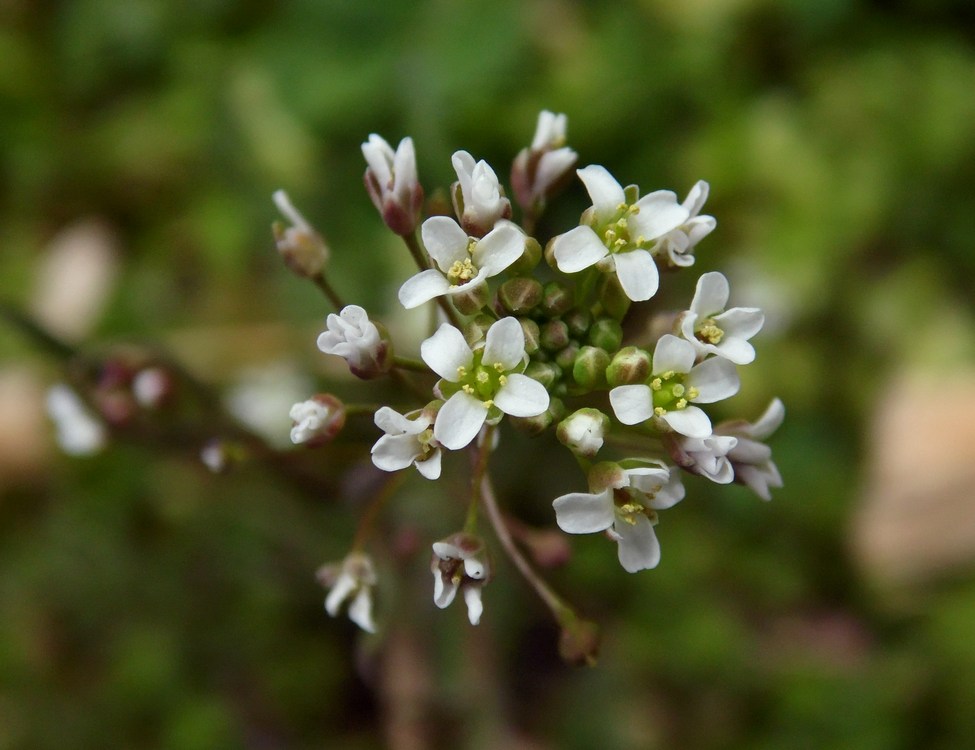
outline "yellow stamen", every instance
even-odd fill
[[[667,413],[666,409],[658,406],[654,408],[654,414],[659,417],[661,417]]]
[[[662,382],[661,378],[657,377],[652,380],[650,384],[651,389],[655,391],[661,390],[662,386]]]

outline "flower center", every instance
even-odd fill
[[[644,237],[640,236],[632,239],[628,223],[628,217],[639,213],[640,209],[637,205],[622,203],[617,208],[617,213],[614,219],[602,226],[601,230],[597,232],[600,236],[604,244],[611,253],[621,252],[627,249],[641,248],[646,242]]]
[[[493,399],[502,386],[506,385],[507,379],[502,363],[482,364],[483,349],[474,353],[474,360],[470,369],[463,366],[457,368],[458,382],[464,392],[482,401],[486,407],[491,408],[493,404]]]
[[[435,451],[434,442],[433,428],[429,427],[418,434],[416,437],[421,453],[415,460],[421,462],[430,458]]]
[[[667,371],[654,377],[649,384],[651,389],[655,416],[662,416],[672,410],[683,410],[688,406],[688,402],[695,399],[700,395],[697,388],[684,386],[684,375],[673,371]]]
[[[707,318],[701,321],[699,325],[695,326],[695,337],[703,343],[715,345],[719,344],[725,333],[717,324],[713,318]]]
[[[466,250],[469,257],[454,262],[446,272],[446,276],[448,280],[454,287],[463,285],[468,282],[476,276],[478,272],[478,268],[473,264],[472,257],[477,240],[469,237]]]
[[[640,515],[646,516],[653,524],[657,524],[657,514],[653,509],[644,504],[653,498],[656,492],[645,493],[630,487],[614,489],[614,503],[617,517],[625,523],[635,526]]]

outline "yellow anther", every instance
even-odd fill
[[[465,282],[469,281],[477,275],[477,270],[469,257],[461,261],[455,261],[447,272],[447,277],[449,281],[456,285],[460,282]]]
[[[507,377],[504,375],[500,375],[499,378],[499,383],[502,387],[503,386],[507,383]]]
[[[652,380],[650,384],[651,389],[655,391],[661,390],[662,386],[662,381],[660,377],[657,377]]]
[[[624,230],[627,228],[627,219],[624,217],[622,217],[615,222],[615,224],[619,229]]]
[[[637,237],[636,242],[637,245],[641,245],[645,244],[646,241],[644,236],[641,235]]]
[[[616,240],[613,244],[618,249],[626,246],[627,245],[627,241],[625,239],[621,238]]]
[[[612,244],[616,240],[617,236],[616,232],[611,228],[604,231],[604,236],[605,242]]]
[[[716,345],[721,341],[724,335],[724,331],[712,320],[708,318],[696,332],[696,337],[700,340],[704,342]]]
[[[660,376],[664,381],[672,379],[676,375],[675,371],[670,370],[661,374]]]
[[[694,400],[698,398],[700,394],[698,389],[694,387],[690,387],[687,391],[687,396],[689,400]]]
[[[475,248],[477,244],[477,239],[469,237],[468,240],[466,249],[468,254],[472,255]]]
[[[625,211],[629,208],[628,204],[624,203],[621,203],[617,205],[616,210],[619,211]]]
[[[488,399],[482,402],[485,407],[489,409],[494,405],[494,403],[492,399]]]
[[[462,390],[469,395],[473,395],[474,391],[473,387],[469,384],[465,384],[462,386]]]
[[[459,379],[463,379],[466,375],[467,371],[465,366],[459,366],[457,369],[458,377]]]
[[[666,409],[658,406],[654,408],[654,413],[657,417],[661,417],[667,413]]]
[[[682,410],[686,408],[688,404],[687,399],[681,398],[675,403],[675,408],[678,410]]]
[[[493,364],[493,366],[497,372],[501,373],[504,372],[504,366],[501,362],[497,362]]]
[[[634,215],[639,214],[640,210],[639,206],[635,204],[628,206],[628,212],[632,215]]]

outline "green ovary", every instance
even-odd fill
[[[652,401],[655,414],[660,417],[670,411],[686,409],[690,400],[697,398],[699,394],[696,388],[684,386],[684,374],[669,371],[653,377],[649,384],[652,392]]]

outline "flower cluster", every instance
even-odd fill
[[[630,573],[657,566],[661,552],[655,529],[661,513],[685,498],[684,476],[696,474],[719,484],[739,482],[765,500],[782,481],[765,441],[783,420],[784,408],[777,398],[758,422],[728,421],[714,425],[708,409],[740,391],[739,368],[756,359],[751,339],[763,328],[764,314],[754,307],[729,307],[730,287],[721,272],[702,273],[682,313],[658,303],[665,280],[694,265],[697,246],[716,228],[715,218],[702,213],[710,187],[698,181],[681,202],[673,191],[625,187],[601,165],[574,169],[578,155],[566,145],[566,115],[542,112],[532,142],[514,158],[510,184],[519,220],[495,169],[464,150],[451,159],[458,180],[449,189],[455,215],[423,217],[423,196],[412,139],[404,138],[396,150],[376,134],[363,143],[368,193],[388,228],[403,239],[418,268],[399,288],[398,301],[406,309],[436,303],[440,319],[412,357],[395,352],[387,330],[360,306],[344,304],[325,279],[325,243],[282,192],[274,200],[294,227],[276,229],[279,247],[293,269],[316,280],[336,307],[317,343],[322,352],[344,358],[352,374],[363,379],[386,377],[399,387],[400,401],[371,409],[319,394],[292,409],[292,441],[313,447],[329,441],[357,414],[370,415],[381,433],[371,447],[371,462],[384,473],[415,469],[432,482],[454,468],[450,452],[469,451],[471,460],[455,463],[471,474],[469,508],[464,526],[431,545],[435,605],[445,607],[461,592],[473,625],[483,617],[482,591],[492,574],[488,545],[478,530],[478,518],[491,521],[498,542],[554,612],[568,643],[576,632],[591,633],[531,567],[512,538],[517,526],[500,508],[491,483],[491,457],[504,422],[535,436],[553,435],[579,464],[586,489],[553,498],[553,522],[570,535],[603,532],[616,546],[621,566]],[[377,513],[370,511],[344,564],[329,569],[327,609],[333,615],[349,600],[349,616],[366,631],[376,631],[371,598],[377,577],[372,559],[363,551]],[[544,209],[577,176],[592,202],[574,227],[550,237],[538,237],[534,230]]]

